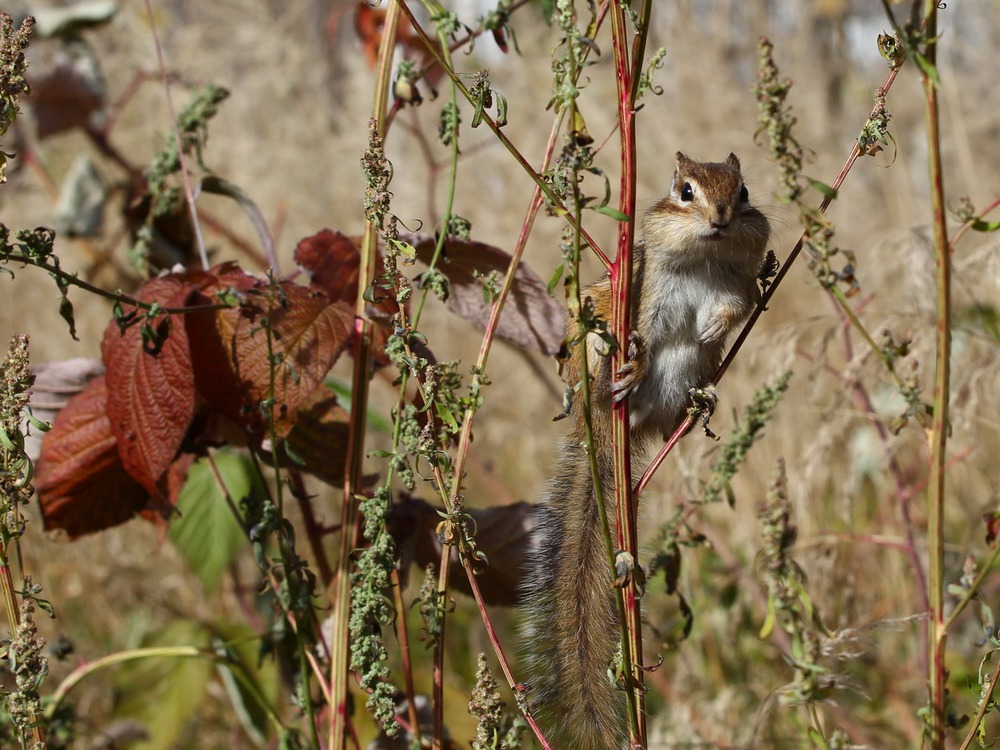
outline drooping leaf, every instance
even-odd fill
[[[62,530],[71,540],[127,521],[146,505],[148,493],[125,469],[121,462],[115,437],[106,414],[107,391],[105,379],[102,375],[93,380],[60,411],[51,430],[44,438],[36,474],[36,487],[46,530]]]
[[[200,189],[206,192],[230,197],[238,203],[253,225],[264,251],[264,256],[269,259],[274,257],[274,242],[269,228],[261,210],[245,190],[231,182],[215,175],[207,175],[201,179],[199,185]]]
[[[564,313],[560,305],[549,295],[546,282],[522,262],[516,271],[510,296],[506,303],[497,328],[497,336],[523,347],[552,355],[558,352],[564,336]],[[449,279],[451,293],[447,303],[450,310],[484,330],[489,320],[491,306],[484,301],[482,284],[475,274],[487,275],[496,270],[502,279],[506,272],[512,256],[498,248],[479,242],[450,238],[445,242],[444,253],[437,266],[438,270]],[[420,233],[405,236],[416,249],[418,259],[424,263],[430,263],[436,242],[434,236]]]
[[[102,343],[102,352],[107,371],[106,375],[108,394],[107,412],[125,469],[154,496],[161,494],[158,484],[174,459],[193,417],[195,402],[195,387],[191,355],[183,315],[160,315],[150,323],[158,339],[150,345],[146,324],[133,325],[122,333],[116,321],[108,325]],[[197,289],[190,276],[177,274],[152,279],[141,288],[139,295],[144,302],[157,302],[163,307],[183,307]]]
[[[149,739],[142,746],[144,750],[167,750],[173,747],[187,725],[206,702],[206,690],[214,670],[213,660],[207,653],[202,656],[187,656],[152,657],[125,662],[115,675],[113,716],[118,719],[130,719],[138,721],[148,729]],[[146,636],[140,644],[144,647],[190,646],[207,649],[211,646],[212,633],[207,626],[191,620],[177,620]]]
[[[267,716],[274,713],[279,694],[280,678],[276,664],[273,660],[261,661],[259,645],[254,632],[247,625],[220,623],[214,626],[216,633],[215,651],[224,651],[228,661],[217,663],[216,667],[237,719],[248,736],[259,746],[264,746],[272,728]]]
[[[536,506],[523,502],[469,511],[477,529],[475,537],[478,550],[485,555],[489,566],[477,578],[482,595],[488,604],[514,606],[519,600],[521,572],[525,568],[530,550],[531,532],[537,523]],[[438,510],[424,501],[410,498],[393,506],[390,516],[390,527],[399,547],[413,556],[413,561],[419,568],[440,561],[441,549],[436,530],[441,520]],[[471,595],[468,582],[456,557],[452,556],[452,582],[457,589]]]
[[[169,538],[197,575],[208,592],[214,591],[222,574],[240,551],[247,546],[246,536],[226,498],[224,490],[220,487],[210,462],[214,463],[223,484],[237,510],[240,506],[240,501],[250,494],[263,492],[256,470],[248,458],[231,452],[217,451],[208,458],[201,458],[191,466],[176,502],[178,514],[169,524]]]

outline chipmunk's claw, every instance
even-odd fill
[[[616,373],[611,385],[612,403],[617,404],[636,391],[643,377],[645,369],[645,348],[640,336],[633,331],[629,337],[629,344],[626,351],[628,360]]]

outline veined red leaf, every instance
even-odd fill
[[[357,288],[359,275],[360,255],[354,240],[344,234],[329,229],[325,229],[313,235],[302,239],[297,245],[294,256],[296,263],[309,273],[310,286],[325,293],[331,301],[343,301],[352,305],[357,297]]]
[[[525,264],[521,263],[516,271],[510,296],[505,304],[497,329],[497,336],[523,347],[552,355],[558,352],[563,339],[565,314],[560,304],[549,295],[546,283]],[[495,270],[499,284],[506,273],[511,256],[503,250],[483,243],[449,237],[446,241],[443,255],[436,267],[450,282],[450,295],[447,301],[448,309],[483,329],[487,326],[491,312],[491,304],[485,301],[483,284],[476,275],[488,276]],[[436,243],[433,235],[413,233],[403,237],[416,248],[418,259],[427,265],[432,258]]]
[[[35,484],[46,530],[63,530],[71,539],[108,528],[127,521],[146,505],[148,493],[125,469],[120,458],[117,442],[106,413],[107,389],[104,375],[93,380],[60,411],[51,430],[44,437],[38,464]]]
[[[332,302],[323,294],[287,281],[276,282],[284,299],[271,301],[268,281],[258,281],[245,294],[245,302],[240,308],[218,310],[209,318],[200,314],[188,322],[194,356],[194,368],[198,390],[212,406],[262,437],[265,423],[260,404],[273,396],[278,436],[286,435],[295,421],[296,411],[305,398],[315,390],[348,343],[353,330],[354,318],[352,309],[344,302]],[[261,325],[262,319],[270,322],[270,342],[267,328]],[[271,369],[272,358],[275,362],[273,388]]]
[[[295,260],[310,276],[310,287],[324,293],[333,301],[342,301],[353,308],[357,298],[360,269],[359,240],[329,229],[325,229],[300,241],[295,251]],[[377,366],[386,366],[389,361],[383,351],[391,329],[389,322],[398,309],[398,303],[392,299],[382,299],[378,302],[367,306],[365,315],[375,323],[373,343]],[[380,254],[376,257],[377,268],[381,270],[382,263]]]
[[[107,327],[102,344],[102,352],[107,371],[107,412],[125,469],[155,497],[161,494],[158,484],[174,459],[193,417],[195,402],[195,384],[187,332],[182,315],[163,315],[155,318],[152,324],[163,338],[159,352],[154,357],[143,344],[142,324],[133,325],[122,334],[117,323],[113,322]],[[142,287],[139,296],[145,302],[157,302],[164,307],[183,307],[197,289],[196,282],[204,282],[204,274],[169,275],[153,279]]]

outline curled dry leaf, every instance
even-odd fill
[[[509,299],[505,304],[497,330],[498,336],[519,346],[552,355],[558,352],[564,337],[564,312],[560,304],[549,295],[546,283],[525,264],[521,263],[516,271]],[[475,275],[488,276],[495,271],[498,284],[506,274],[512,256],[500,249],[480,242],[450,238],[445,241],[443,256],[436,267],[450,282],[450,295],[447,301],[449,309],[482,329],[488,324],[492,305],[484,297],[484,285]],[[432,260],[435,247],[435,236],[422,233],[414,233],[402,237],[416,248],[418,259],[426,265]]]
[[[44,525],[47,530],[60,530],[72,539],[122,523],[130,519],[146,505],[148,493],[125,469],[120,459],[117,441],[106,412],[107,388],[105,377],[101,376],[93,380],[58,413],[52,430],[46,435],[37,467],[35,487],[38,494]]]
[[[105,370],[103,363],[99,359],[85,358],[75,358],[67,360],[55,361],[41,364],[33,367],[35,378],[32,388],[31,411],[34,417],[44,422],[53,423],[61,410],[69,403],[70,399],[82,391],[90,381],[104,374]],[[25,450],[31,460],[38,461],[44,434],[32,429],[25,439]]]
[[[537,524],[536,506],[525,502],[519,502],[508,505],[468,510],[478,528],[475,537],[478,550],[487,555],[488,567],[477,579],[484,600],[491,605],[515,606],[519,599],[519,586],[526,568],[531,541],[531,533]],[[422,568],[429,564],[437,565],[440,560],[441,550],[436,530],[442,519],[436,508],[419,499],[407,498],[393,507],[390,517],[390,529],[403,553],[404,563],[411,562]],[[454,550],[452,550],[450,578],[453,587],[471,596],[467,577]]]

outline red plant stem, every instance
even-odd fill
[[[396,632],[400,645],[407,702],[407,711],[410,724],[410,731],[416,744],[421,744],[420,728],[415,701],[416,694],[413,679],[413,672],[410,643],[406,617],[406,605],[403,597],[402,586],[398,567],[394,568],[391,575],[391,583],[397,615],[396,622]]]
[[[626,22],[621,4],[613,3],[610,8],[618,102],[620,145],[620,187],[619,210],[628,217],[619,224],[616,258],[610,269],[612,296],[612,330],[619,344],[612,356],[612,372],[616,372],[626,364],[629,337],[631,329],[632,253],[634,243],[637,165],[636,160],[635,95],[636,89],[633,84],[642,61],[629,59],[625,27]],[[630,447],[629,398],[613,407],[613,446],[617,546],[638,561],[638,543],[636,526],[637,504],[632,494]],[[623,659],[628,689],[632,689],[634,700],[629,702],[631,740],[634,745],[646,746],[646,729],[643,680],[641,615],[635,577],[630,575],[624,592]],[[636,51],[641,50],[646,31],[643,27],[636,33]],[[644,3],[644,8],[648,17],[648,3]]]
[[[929,177],[935,242],[937,305],[936,357],[932,425],[928,436],[930,451],[930,473],[928,501],[928,560],[930,611],[929,686],[930,708],[930,747],[934,750],[945,750],[945,737],[947,668],[945,662],[947,631],[944,625],[944,542],[943,535],[950,384],[951,324],[950,312],[951,302],[950,258],[945,211],[945,200],[941,159],[937,84],[923,68],[921,74],[925,97]],[[926,45],[925,56],[928,66],[936,66],[937,33],[937,0],[927,0],[924,4]]]
[[[433,679],[433,750],[443,750],[444,736],[444,657],[448,595],[449,563],[452,546],[445,542],[442,547],[438,571],[438,582],[436,592],[436,606],[440,607],[441,615],[438,622],[438,631],[435,635],[433,667],[432,675]],[[448,512],[454,511],[454,506],[450,506]]]
[[[987,712],[990,708],[1000,675],[1000,665],[996,665],[986,689],[980,697],[979,709],[968,733],[959,750],[968,750],[976,736],[980,725],[983,721]]]
[[[1000,206],[1000,198],[997,198],[973,217],[962,224],[950,240],[949,245],[950,251],[953,253],[958,242],[972,227],[973,223],[977,219],[981,220],[986,215]]]

